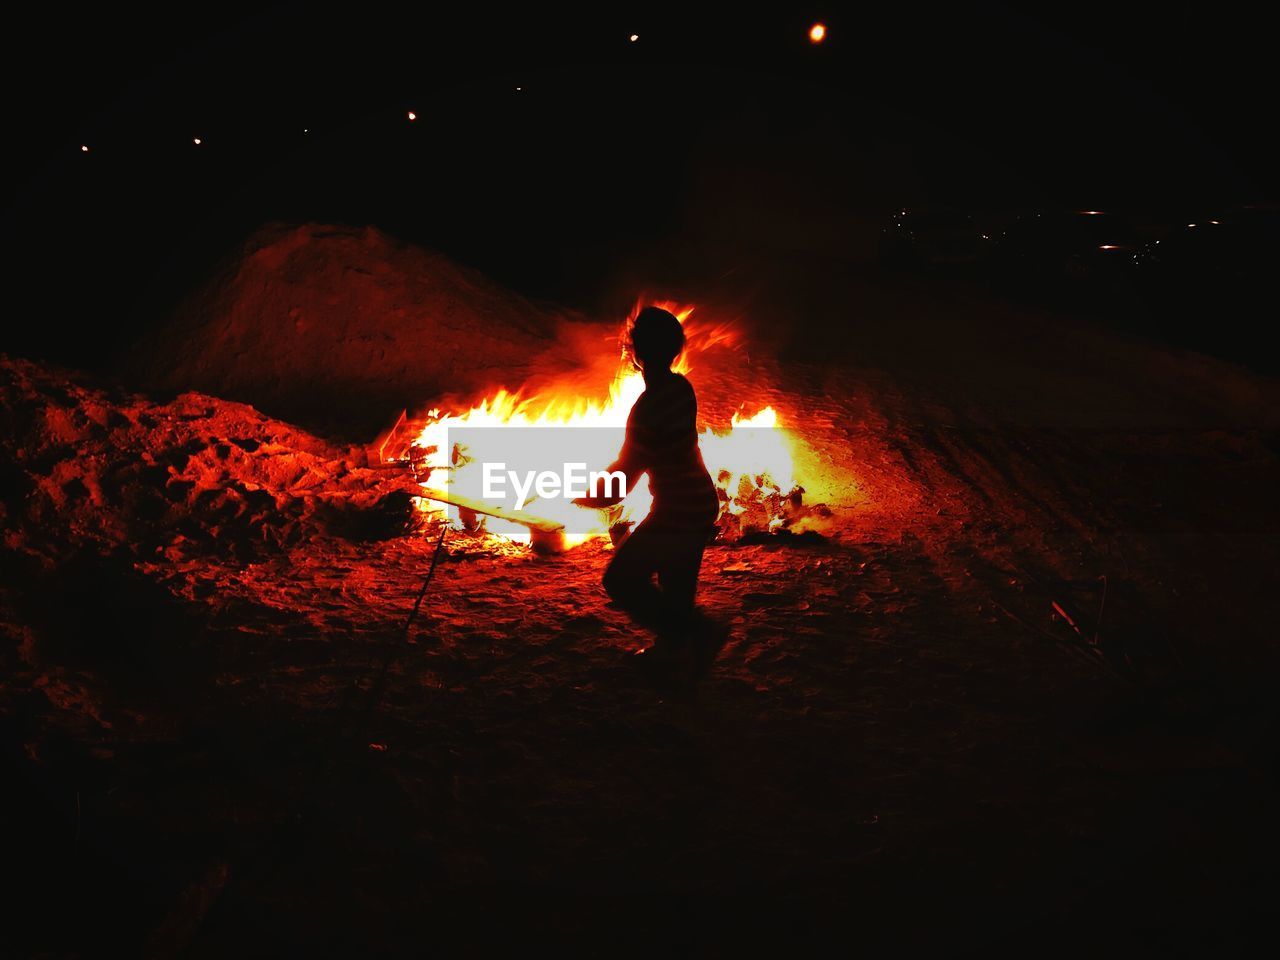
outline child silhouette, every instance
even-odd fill
[[[628,493],[642,474],[648,473],[653,502],[650,513],[619,547],[603,575],[603,586],[614,602],[640,620],[658,628],[660,653],[679,645],[692,619],[698,577],[705,546],[711,536],[719,513],[719,496],[701,457],[696,428],[697,401],[693,387],[684,376],[669,369],[684,346],[684,332],[678,319],[666,310],[651,305],[640,311],[630,330],[631,353],[645,380],[645,389],[629,413],[623,447],[617,460],[609,469],[625,473]],[[621,496],[606,498],[583,498],[575,502],[585,506],[607,507],[621,500]]]

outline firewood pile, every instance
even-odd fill
[[[812,528],[809,520],[831,517],[831,510],[825,504],[805,504],[805,490],[799,484],[784,492],[768,474],[739,477],[736,489],[730,489],[733,477],[726,471],[720,471],[716,481],[721,503],[717,541],[730,543],[753,537],[775,534],[800,533]]]

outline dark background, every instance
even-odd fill
[[[10,16],[6,59],[4,259],[14,310],[2,348],[84,366],[99,365],[140,336],[252,228],[273,219],[371,223],[472,264],[527,294],[596,310],[615,293],[625,266],[665,249],[715,251],[687,269],[718,269],[742,256],[864,258],[884,213],[902,203],[959,203],[1000,211],[1047,204],[1116,208],[1150,220],[1274,196],[1278,154],[1271,132],[1273,35],[1250,3],[1082,3],[1023,10],[1002,3],[786,7],[749,13],[737,8],[641,7],[633,13],[373,5],[220,4],[190,11],[166,7],[31,8]],[[829,25],[828,42],[814,47],[806,31],[816,19]]]
[[[53,415],[84,396],[56,373],[0,417],[44,447],[0,467],[0,502],[20,549],[0,555],[55,683],[84,662],[123,711],[137,699],[175,722],[101,759],[47,718],[75,712],[32,688],[2,738],[24,779],[9,793],[24,895],[13,899],[32,942],[127,944],[165,917],[193,914],[209,862],[235,865],[202,943],[318,944],[423,942],[524,929],[601,929],[613,943],[680,926],[663,889],[669,865],[729,850],[710,877],[759,887],[747,901],[681,902],[715,944],[775,928],[797,938],[864,934],[858,912],[877,918],[870,941],[1083,945],[1105,954],[1269,930],[1274,870],[1275,675],[1265,599],[1275,594],[1275,435],[1257,382],[1092,335],[1070,338],[1032,312],[919,296],[914,277],[876,287],[875,236],[899,204],[962,204],[992,216],[1041,205],[1117,209],[1154,228],[1193,212],[1277,199],[1272,28],[1248,4],[1084,3],[1020,10],[993,3],[742,9],[636,7],[635,14],[315,4],[26,8],[5,22],[3,271],[9,298],[0,348],[103,372],[260,224],[274,220],[369,223],[472,265],[521,292],[597,312],[629,306],[647,281],[690,286],[769,264],[792,283],[815,263],[804,309],[760,313],[819,329],[808,358],[832,373],[833,437],[904,503],[881,514],[837,571],[860,598],[827,619],[856,633],[857,657],[826,667],[842,648],[825,633],[792,648],[790,607],[766,621],[764,666],[800,697],[810,674],[832,691],[835,721],[815,727],[807,700],[791,721],[748,693],[718,722],[669,720],[665,707],[599,726],[558,694],[613,659],[607,643],[554,625],[556,665],[528,667],[524,628],[510,649],[440,664],[451,696],[409,697],[375,716],[406,747],[396,768],[345,729],[341,748],[302,671],[289,699],[255,678],[259,663],[345,675],[355,648],[317,607],[245,609],[238,588],[250,552],[216,503],[177,516],[223,566],[205,604],[174,603],[171,584],[138,575],[170,523],[141,516],[166,462],[62,439]],[[1072,680],[1061,651],[1006,644],[1010,625],[990,612],[996,599],[1038,624],[1064,592],[1093,610],[1098,580],[1115,649],[1158,660],[1165,632],[1192,640],[1188,683],[1115,688]],[[374,585],[347,598],[359,639],[399,620],[423,573],[392,552],[349,575],[347,547],[322,538],[280,562],[280,583],[325,601],[332,577]],[[909,796],[887,874],[867,868],[841,834],[864,836],[880,793]],[[420,852],[486,856],[497,885],[424,904],[417,878],[446,874]],[[185,421],[149,432],[176,463],[192,459]],[[125,513],[96,507],[80,477],[118,483]],[[576,604],[573,581],[546,577],[548,620]],[[99,557],[99,530],[120,517],[136,523],[116,553]],[[68,496],[65,516],[29,494],[31,473]],[[798,551],[759,569],[803,582]],[[546,861],[569,886],[525,886]],[[584,840],[620,828],[616,859]],[[50,573],[45,558],[63,536],[73,560]],[[252,416],[206,430],[211,451]],[[292,635],[340,639],[318,654]],[[820,18],[831,36],[815,48],[805,33]],[[586,709],[614,696],[608,671]],[[427,784],[412,803],[401,770]],[[724,604],[757,604],[737,585]],[[526,678],[557,687],[529,698]],[[228,667],[252,682],[222,685]]]

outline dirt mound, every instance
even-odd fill
[[[0,356],[0,521],[5,549],[39,566],[55,566],[85,551],[124,555],[135,561],[162,558],[174,563],[217,555],[241,561],[325,534],[368,540],[401,532],[412,516],[407,495],[391,474],[365,468],[363,449],[333,445],[244,405],[190,392],[162,405],[141,396],[92,388],[55,369]]]
[[[181,305],[173,322],[138,343],[125,363],[127,381],[148,388],[181,392],[195,390],[249,403],[268,413],[314,428],[355,437],[376,431],[394,409],[500,385],[517,386],[526,381],[532,360],[547,347],[560,314],[501,289],[477,272],[428,251],[406,245],[373,228],[273,224],[258,230],[212,279]]]

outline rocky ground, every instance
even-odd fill
[[[597,583],[609,549],[597,541],[552,558],[450,532],[418,621],[402,629],[434,550],[434,528],[406,531],[395,479],[364,466],[362,450],[322,439],[245,405],[198,394],[151,398],[16,358],[0,366],[0,517],[5,545],[0,603],[0,721],[10,774],[6,816],[27,882],[15,895],[22,950],[58,955],[117,949],[200,956],[299,948],[342,955],[569,940],[591,952],[631,953],[650,943],[714,954],[761,944],[928,947],[948,953],[1049,942],[1064,949],[1224,941],[1262,921],[1274,903],[1275,653],[1270,606],[1279,571],[1275,384],[1195,355],[1177,354],[1095,328],[916,286],[880,289],[867,310],[911,309],[943,317],[909,357],[885,328],[779,347],[772,359],[692,372],[710,411],[745,395],[775,403],[806,441],[806,468],[836,513],[828,536],[711,547],[700,601],[731,633],[709,675],[699,683],[654,684],[627,661],[647,638],[604,602]]]

